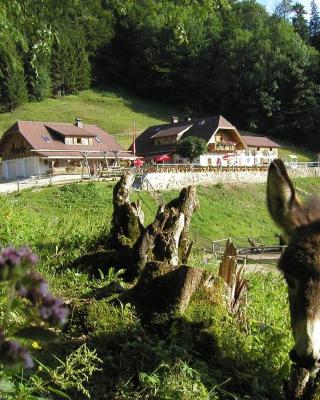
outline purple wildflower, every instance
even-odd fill
[[[23,368],[33,368],[34,364],[30,354],[25,348],[15,341],[7,340],[3,340],[0,347],[0,361],[6,366],[12,367],[23,366]]]
[[[48,284],[47,282],[40,273],[33,271],[27,273],[17,285],[16,288],[20,296],[28,299],[34,304],[40,302],[48,293]]]
[[[44,297],[43,302],[39,309],[41,318],[46,321],[52,324],[52,325],[59,326],[63,325],[66,321],[69,314],[69,310],[63,306],[63,301],[59,298],[55,297],[50,294]]]
[[[37,263],[37,256],[27,247],[22,247],[18,249],[11,246],[3,249],[0,253],[0,280],[6,280],[21,276],[25,270],[33,266]]]

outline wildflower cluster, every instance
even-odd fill
[[[68,309],[63,306],[63,301],[60,299],[55,297],[49,293],[48,282],[44,279],[40,273],[33,271],[29,271],[18,283],[16,286],[16,290],[20,296],[26,298],[31,301],[34,305],[38,305],[40,316],[43,320],[55,326],[62,326],[66,321],[69,313]]]
[[[29,352],[17,342],[12,340],[5,340],[5,337],[2,335],[0,335],[0,359],[2,363],[9,367],[14,367],[21,366],[24,368],[31,368],[35,365]]]
[[[26,247],[22,247],[19,249],[12,247],[7,247],[0,252],[0,280],[4,281],[16,279],[21,277],[25,272],[36,264],[38,259],[36,255],[32,253],[30,249]]]
[[[63,301],[50,294],[48,284],[41,274],[32,269],[36,265],[38,258],[28,247],[23,247],[19,249],[12,247],[4,248],[0,253],[0,281],[9,281],[15,288],[18,295],[29,300],[34,306],[38,307],[40,317],[45,321],[55,326],[62,326],[66,321],[69,313],[68,309],[63,306]],[[31,356],[25,348],[15,341],[7,340],[0,331],[0,362],[8,366],[22,366],[25,368],[33,368],[33,363]]]

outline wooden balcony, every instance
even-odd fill
[[[207,147],[207,151],[210,153],[222,153],[231,152],[235,151],[236,147],[236,144],[225,142],[227,143],[210,143]]]

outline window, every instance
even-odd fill
[[[81,143],[81,144],[86,145],[90,144],[89,143],[89,142],[88,138],[82,138]]]
[[[102,141],[100,137],[99,136],[95,136],[95,141],[96,139],[97,143],[101,143]]]
[[[48,136],[42,135],[41,134],[42,139],[46,142],[50,142],[50,138]]]
[[[80,138],[76,138],[76,144],[81,144],[82,139]]]
[[[70,144],[68,145],[73,144],[73,138],[67,137],[65,139],[65,144]]]

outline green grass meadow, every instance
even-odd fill
[[[116,140],[126,148],[132,143],[133,124],[135,121],[137,133],[144,130],[149,126],[169,122],[170,116],[175,112],[168,107],[155,103],[148,102],[134,96],[116,91],[100,91],[91,89],[82,92],[77,95],[72,95],[56,99],[52,98],[39,102],[28,103],[18,108],[12,112],[0,114],[0,136],[17,120],[65,122],[73,123],[76,116],[83,119],[84,123],[95,124],[110,133],[116,135]]]
[[[0,241],[3,246],[28,244],[40,256],[39,269],[47,278],[54,293],[63,297],[71,309],[69,322],[57,343],[35,346],[27,342],[39,364],[32,378],[14,378],[15,388],[14,396],[2,391],[0,378],[0,392],[6,400],[69,399],[119,400],[146,399],[177,400],[282,399],[282,382],[288,376],[289,366],[288,353],[292,345],[285,283],[272,265],[262,273],[246,272],[249,283],[248,303],[240,320],[229,313],[223,301],[221,283],[211,291],[198,290],[184,315],[161,316],[151,325],[143,325],[135,311],[129,304],[113,303],[106,299],[96,300],[91,296],[92,291],[114,281],[121,282],[121,277],[113,271],[101,271],[101,278],[91,278],[85,273],[72,269],[63,269],[79,256],[89,252],[105,239],[110,227],[113,183],[74,183],[65,186],[31,190],[0,197]],[[199,235],[212,239],[231,237],[261,237],[273,239],[277,229],[268,216],[265,203],[265,184],[251,185],[220,185],[198,188],[200,208],[193,216],[191,233],[195,239]],[[148,192],[132,193],[131,200],[141,199],[147,223],[152,221],[158,205]],[[203,260],[201,252],[194,251],[190,263],[204,268],[217,275],[217,260]],[[312,193],[319,190],[319,182],[311,177],[295,181],[297,187]],[[17,308],[9,323],[12,328],[28,323],[29,316]],[[166,200],[173,198],[178,192],[165,192],[160,195]],[[55,392],[47,392],[49,381]],[[79,373],[80,369],[88,378],[88,382]],[[4,313],[0,302],[0,317]],[[58,358],[64,367],[57,365]]]

